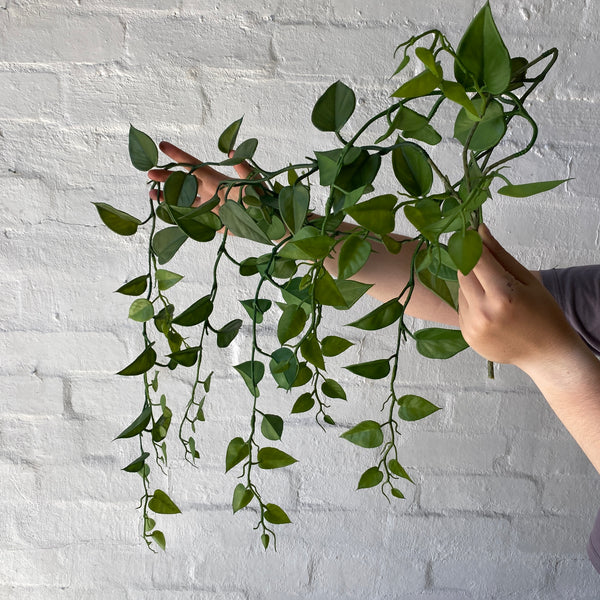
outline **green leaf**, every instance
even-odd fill
[[[122,468],[123,471],[136,473],[142,469],[145,463],[146,458],[148,458],[150,454],[147,452],[143,452],[140,456],[126,466],[126,467]]]
[[[400,418],[406,421],[416,421],[424,418],[441,409],[420,396],[412,395],[405,395],[398,399],[399,408],[398,413]]]
[[[269,365],[272,375],[279,387],[288,390],[293,386],[299,372],[299,366],[295,354],[288,348],[280,348],[272,353],[272,357]]]
[[[405,497],[404,495],[399,489],[395,488],[392,487],[391,492],[392,496],[399,499],[404,499]]]
[[[401,98],[414,98],[424,96],[435,90],[438,86],[440,82],[439,76],[434,75],[428,68],[413,78],[406,82],[397,90],[392,95],[392,97]]]
[[[454,285],[453,282],[446,281],[436,276],[426,269],[417,273],[417,277],[421,283],[449,305],[456,310],[458,310],[458,284]]]
[[[114,292],[120,293],[125,295],[136,296],[143,294],[147,290],[148,276],[146,275],[142,275],[126,283]]]
[[[332,276],[326,271],[324,271],[315,283],[315,297],[316,301],[324,305],[333,306],[339,306],[346,307],[347,304],[344,296],[341,292]]]
[[[157,232],[152,239],[152,248],[158,259],[159,264],[164,264],[170,261],[188,237],[178,226],[169,227]]]
[[[337,398],[345,400],[347,399],[346,394],[340,384],[336,381],[332,379],[325,379],[321,386],[321,390],[325,396],[332,398]]]
[[[251,138],[241,143],[235,151],[232,160],[240,162],[252,159],[257,149],[258,141],[256,138]]]
[[[428,48],[422,47],[417,47],[415,50],[415,54],[421,61],[432,73],[438,77],[442,77],[442,70],[440,65],[435,60],[434,54]]]
[[[279,257],[297,260],[321,260],[328,256],[337,241],[328,235],[321,235],[314,227],[305,227],[300,230],[299,234],[290,240],[279,253]]]
[[[166,542],[165,537],[163,532],[159,530],[156,530],[151,533],[151,536],[160,548],[164,551],[165,551],[166,547]]]
[[[475,106],[467,94],[463,86],[459,83],[451,81],[443,81],[441,84],[441,89],[446,98],[458,104],[464,108],[478,120],[480,116]]]
[[[141,222],[140,220],[127,213],[117,209],[106,203],[100,202],[93,202],[101,219],[106,226],[114,232],[123,236],[129,236],[135,234]]]
[[[238,464],[249,455],[249,445],[240,437],[236,437],[229,442],[226,454],[226,472]]]
[[[337,336],[326,336],[321,343],[322,349],[322,353],[324,356],[331,357],[336,356],[342,353],[347,349],[354,344],[344,338]]]
[[[515,185],[506,185],[498,189],[498,193],[507,196],[521,198],[530,196],[550,190],[572,179],[567,177],[567,179],[555,180]]]
[[[146,134],[130,125],[128,145],[130,159],[133,166],[137,169],[143,171],[148,171],[158,164],[158,149],[152,139]]]
[[[258,324],[262,323],[263,319],[263,315],[269,310],[272,304],[271,300],[265,299],[247,299],[240,302],[252,320]]]
[[[505,91],[511,80],[511,63],[509,53],[501,37],[495,24],[489,4],[487,1],[467,29],[459,44],[454,68],[456,80],[469,90],[476,84],[484,90],[492,94],[500,94]]]
[[[233,513],[235,513],[245,507],[250,503],[254,496],[254,494],[252,490],[245,487],[244,484],[241,483],[236,486],[234,490],[232,503]]]
[[[377,196],[348,208],[346,212],[358,223],[370,231],[380,234],[384,234],[392,232],[395,227],[395,213],[394,209],[397,199],[394,195],[389,194],[385,195]]]
[[[358,424],[339,436],[358,446],[365,448],[375,448],[380,446],[383,442],[383,433],[380,426],[377,422],[371,420],[367,420]]]
[[[174,311],[174,307],[171,303],[161,309],[155,317],[154,320],[157,330],[167,336],[168,336],[172,322]]]
[[[357,489],[363,489],[373,487],[378,485],[382,481],[384,476],[382,472],[376,467],[372,467],[363,473],[360,478],[358,484]]]
[[[179,508],[176,505],[164,491],[157,488],[148,503],[148,508],[156,513],[163,514],[176,514],[181,512]]]
[[[153,519],[149,517],[145,517],[144,520],[144,531],[147,533],[151,531],[156,525],[156,521]]]
[[[391,459],[388,463],[388,467],[391,473],[399,477],[406,479],[412,483],[414,483],[403,467],[401,465],[396,459]]]
[[[469,346],[464,339],[460,330],[437,328],[425,328],[414,333],[417,351],[424,356],[429,358],[446,359],[451,357]]]
[[[419,129],[413,130],[406,130],[402,132],[402,137],[414,139],[421,141],[430,145],[437,145],[442,139],[441,135],[429,124]]]
[[[261,536],[261,542],[265,550],[268,548],[270,539],[269,535],[265,533],[264,532]]]
[[[154,317],[154,308],[151,302],[145,299],[137,299],[130,305],[128,317],[133,320],[139,322],[146,322]]]
[[[399,319],[402,313],[403,307],[395,297],[380,306],[363,317],[349,324],[351,326],[365,330],[377,330],[387,327]]]
[[[135,360],[116,374],[126,376],[134,376],[142,374],[146,372],[155,365],[157,356],[155,351],[150,344],[140,355],[134,359]]]
[[[269,238],[247,212],[240,203],[227,199],[224,204],[220,207],[219,215],[224,225],[236,236],[271,245],[273,244]]]
[[[312,370],[308,366],[306,362],[300,362],[299,367],[298,374],[294,382],[292,387],[300,387],[304,385],[309,382],[313,375]]]
[[[297,462],[297,460],[283,451],[273,447],[264,447],[258,451],[257,456],[258,466],[263,469],[275,469],[285,467]]]
[[[356,100],[354,92],[342,82],[338,81],[329,87],[321,97],[317,101],[312,112],[311,120],[315,127],[322,131],[339,132],[354,112]]]
[[[276,441],[281,439],[284,425],[283,420],[280,416],[272,414],[264,414],[261,425],[261,431],[264,437],[270,440]]]
[[[307,314],[300,306],[294,305],[287,305],[284,309],[278,323],[277,331],[278,341],[282,344],[295,337],[301,333],[305,326],[307,319]]]
[[[377,360],[354,364],[349,366],[343,367],[351,372],[359,376],[371,379],[380,379],[386,377],[390,371],[389,359],[379,359]]]
[[[291,414],[303,413],[308,411],[312,409],[315,403],[314,399],[311,393],[307,392],[299,397],[294,404],[291,411]]]
[[[418,197],[427,195],[431,188],[433,181],[433,172],[428,160],[428,154],[419,146],[411,142],[400,142],[399,146],[392,151],[392,164],[395,176],[400,183],[411,196]]]
[[[357,235],[351,235],[344,242],[340,250],[338,259],[339,277],[346,280],[359,271],[366,263],[371,252],[371,246],[368,241]]]
[[[285,187],[279,192],[279,208],[282,219],[290,231],[294,234],[301,228],[306,217],[309,205],[309,193],[308,188],[302,185],[293,185],[295,186]]]
[[[180,281],[183,277],[183,276],[165,269],[157,269],[155,274],[158,285],[159,290],[164,291],[172,287]]]
[[[346,309],[350,308],[371,288],[373,284],[367,284],[351,280],[341,280],[339,279],[335,281],[338,290],[344,299],[346,305],[336,305],[335,309]]]
[[[217,346],[220,348],[224,348],[230,345],[235,338],[239,332],[244,322],[240,319],[234,319],[225,325],[219,330],[217,332]]]
[[[319,369],[324,370],[325,366],[323,357],[318,340],[312,333],[301,344],[300,348],[302,356],[309,362]]]
[[[477,263],[482,253],[482,241],[477,231],[473,230],[466,230],[465,232],[459,231],[455,232],[448,240],[448,252],[456,266],[464,275],[468,274]]]
[[[164,186],[164,197],[167,204],[183,207],[191,207],[196,200],[198,188],[198,180],[194,175],[186,173],[182,171],[174,171],[168,177]]]
[[[173,320],[174,324],[187,327],[196,325],[208,319],[213,309],[213,303],[210,298],[210,294],[199,299],[187,308]]]
[[[291,522],[287,514],[280,507],[276,505],[268,502],[265,506],[264,519],[273,524],[286,524]]]
[[[152,416],[152,409],[150,406],[146,406],[135,420],[118,435],[114,440],[121,440],[139,435],[148,425]],[[137,469],[138,472],[141,469]]]
[[[233,366],[241,375],[250,391],[255,397],[259,396],[258,384],[262,379],[264,375],[264,364],[259,361],[246,361],[246,362]]]
[[[468,149],[475,152],[486,150],[496,145],[503,137],[506,132],[506,125],[502,106],[497,100],[491,100],[487,106],[483,115],[480,121],[474,120],[472,115],[463,108],[459,112],[456,119],[454,129],[454,137],[465,145],[474,126],[478,126],[470,139]],[[473,100],[474,105],[478,111],[483,111],[483,103],[482,99],[478,97]]]
[[[175,351],[168,355],[171,359],[184,366],[189,367],[193,366],[196,362],[198,357],[198,353],[202,348],[200,345],[195,347],[185,348],[186,349]]]
[[[243,120],[243,117],[229,125],[223,132],[220,136],[218,142],[218,147],[220,151],[228,155],[230,151],[234,149],[235,144],[238,133]]]
[[[341,153],[341,149],[338,148],[333,150],[318,152],[320,151],[315,151],[315,156],[317,160],[317,164],[319,173],[319,183],[323,186],[331,186],[335,181],[340,169],[339,161]]]

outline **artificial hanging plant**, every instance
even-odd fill
[[[538,127],[523,104],[558,58],[554,48],[533,59],[509,56],[487,3],[470,23],[456,50],[438,29],[427,30],[396,47],[401,59],[394,76],[416,61],[420,73],[402,83],[391,96],[391,104],[350,133],[344,129],[355,108],[355,92],[338,80],[315,102],[311,121],[317,129],[334,134],[335,147],[314,152],[305,162],[268,171],[254,159],[258,141],[250,138],[236,145],[242,119],[233,122],[218,139],[219,150],[229,156],[223,160],[196,164],[170,163],[158,166],[158,149],[149,136],[131,126],[129,136],[129,154],[134,167],[144,172],[156,167],[172,170],[164,185],[153,181],[152,189],[165,200],[156,206],[151,199],[145,222],[105,203],[94,203],[103,222],[115,233],[130,237],[146,224],[148,270],[121,286],[116,292],[134,297],[128,317],[141,324],[140,354],[118,374],[143,378],[140,415],[116,437],[138,439],[140,451],[123,470],[142,476],[143,539],[165,549],[165,536],[156,526],[155,515],[180,512],[178,506],[164,491],[152,487],[153,464],[163,471],[167,466],[167,434],[175,428],[186,459],[193,463],[200,457],[197,436],[210,401],[211,375],[203,366],[203,356],[230,345],[245,324],[237,318],[224,324],[219,302],[222,287],[219,266],[224,259],[237,265],[240,277],[251,278],[256,287],[250,298],[238,298],[247,314],[250,338],[245,360],[233,366],[248,388],[248,427],[228,442],[224,470],[237,472],[241,481],[233,488],[232,511],[254,506],[263,547],[275,540],[275,526],[291,522],[283,508],[269,501],[268,491],[258,488],[254,471],[284,468],[298,461],[285,451],[285,418],[261,411],[260,384],[270,376],[290,399],[290,413],[310,413],[321,426],[334,425],[329,405],[347,398],[342,385],[327,372],[327,358],[343,354],[353,343],[324,326],[326,311],[349,309],[366,293],[371,285],[352,279],[370,258],[374,244],[395,255],[406,241],[416,242],[408,281],[397,296],[348,325],[370,332],[394,326],[396,338],[394,354],[344,367],[359,378],[388,380],[380,421],[362,420],[340,436],[359,447],[379,449],[373,466],[357,477],[358,489],[379,487],[387,497],[404,498],[400,485],[413,482],[399,460],[397,444],[401,421],[421,420],[439,409],[433,402],[414,394],[397,394],[398,368],[402,343],[433,359],[447,359],[468,347],[459,330],[432,327],[411,332],[405,321],[405,311],[417,279],[457,311],[457,271],[467,274],[479,259],[483,244],[476,230],[493,182],[501,179],[500,195],[522,197],[552,189],[566,180],[513,184],[505,177],[504,166],[533,148]],[[185,242],[218,244],[211,282],[190,306],[176,306],[176,285],[183,276],[164,268]],[[441,105],[451,105],[459,179],[452,181],[432,159],[429,148],[443,140],[435,125]],[[252,167],[248,178],[224,180],[213,198],[198,205],[196,171],[205,166],[235,166],[245,161]],[[177,369],[193,369],[194,379],[184,413],[175,416],[159,385],[164,373]],[[493,155],[510,128],[529,130],[529,140],[519,150],[494,160]],[[375,183],[382,161],[389,159],[401,191],[375,194]],[[277,345],[268,348],[261,338],[261,323],[266,312],[277,313]],[[232,256],[227,232],[255,241],[256,256]],[[411,240],[394,238],[396,212],[401,211],[417,231]],[[328,192],[323,216],[311,213],[311,199],[319,185]],[[280,301],[275,303],[263,296],[267,285],[279,291]],[[383,121],[387,132],[372,140],[371,127]],[[328,272],[324,260],[336,256],[337,276]],[[349,216],[356,226],[341,225]]]

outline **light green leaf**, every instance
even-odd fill
[[[399,489],[395,488],[392,487],[391,492],[392,496],[399,499],[404,499],[405,497],[404,495]]]
[[[514,185],[506,185],[498,189],[498,193],[507,196],[520,198],[527,197],[553,189],[561,184],[571,180],[571,178],[566,178],[568,179],[555,180]]]
[[[152,139],[146,134],[130,125],[128,145],[130,160],[135,168],[142,171],[148,171],[158,164],[158,149]]]
[[[424,418],[441,409],[423,398],[415,395],[405,395],[398,399],[399,408],[398,413],[400,418],[406,421],[416,421]]]
[[[245,487],[244,484],[241,483],[236,486],[234,490],[232,503],[233,513],[235,513],[245,507],[250,503],[254,496],[254,494],[252,490]]]
[[[383,442],[383,433],[380,426],[377,422],[371,420],[367,420],[358,424],[339,436],[358,446],[366,448],[375,448],[380,446]]]
[[[270,539],[269,535],[265,533],[264,532],[261,536],[261,542],[265,550],[268,548]]]
[[[455,232],[448,240],[448,252],[456,266],[464,275],[468,274],[477,263],[482,253],[482,241],[477,231],[473,230],[466,230],[465,232],[459,231]]]
[[[384,476],[382,472],[376,467],[372,467],[363,473],[360,478],[358,484],[357,489],[363,489],[373,487],[378,485],[382,481]]]
[[[440,82],[440,78],[432,73],[428,68],[413,78],[406,82],[397,90],[392,95],[392,97],[401,98],[414,98],[424,96],[430,93],[436,89]]]
[[[165,269],[157,269],[155,274],[158,285],[159,290],[164,291],[172,287],[180,281],[183,277],[183,276]]]
[[[137,299],[130,305],[128,317],[133,320],[139,322],[146,322],[154,317],[154,308],[151,302],[145,299]]]
[[[258,451],[257,456],[258,466],[263,469],[275,469],[285,467],[297,462],[297,460],[288,454],[274,447],[264,447]]]
[[[151,533],[151,536],[160,548],[164,551],[166,550],[166,542],[165,537],[163,532],[159,530],[156,530]]]
[[[465,145],[474,126],[478,126],[470,139],[468,149],[475,152],[486,150],[496,145],[503,137],[506,132],[506,125],[502,106],[497,100],[491,100],[485,109],[485,112],[480,121],[474,120],[472,115],[463,108],[459,112],[456,119],[454,129],[454,137]],[[477,111],[483,111],[483,101],[480,97],[473,99],[473,103]]]
[[[388,463],[388,467],[391,473],[399,477],[406,479],[412,483],[414,483],[410,477],[400,463],[395,459],[391,459]]]
[[[440,87],[446,98],[458,104],[467,110],[471,115],[479,120],[480,116],[475,106],[467,94],[463,86],[459,83],[451,81],[443,81]]]
[[[428,270],[424,270],[417,273],[417,277],[421,283],[449,305],[456,310],[458,310],[458,285],[450,281],[445,281],[441,278],[437,277]]]
[[[291,522],[287,514],[280,507],[276,505],[268,502],[265,506],[264,519],[273,524],[286,524]]]
[[[437,328],[425,328],[414,333],[417,351],[424,356],[429,358],[446,359],[451,357],[469,346],[464,339],[460,330]]]
[[[148,508],[156,513],[163,514],[176,514],[181,512],[180,510],[167,494],[161,490],[157,488],[148,503]]]
[[[397,199],[394,195],[388,194],[374,197],[364,202],[359,203],[347,209],[347,213],[358,223],[370,231],[380,234],[384,234],[392,232],[395,226],[395,213],[394,209]]]
[[[319,369],[324,370],[325,366],[323,357],[318,340],[312,333],[311,335],[304,339],[300,348],[302,357]]]
[[[354,111],[356,100],[354,92],[341,81],[337,81],[329,87],[321,97],[317,101],[312,112],[311,120],[315,127],[322,131],[326,131],[339,132],[340,130],[348,120]]]
[[[123,236],[129,236],[135,234],[142,221],[125,212],[117,209],[108,204],[101,202],[93,202],[101,219],[106,226],[114,232]]]
[[[281,439],[284,425],[283,419],[280,416],[272,414],[264,414],[261,425],[261,431],[264,437],[270,440],[276,441]]]

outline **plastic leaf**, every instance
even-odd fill
[[[357,489],[363,489],[373,487],[378,485],[383,479],[383,473],[376,467],[372,467],[363,473],[360,478],[358,484]]]
[[[157,488],[148,503],[148,508],[156,513],[163,514],[176,514],[181,512],[179,508],[176,505],[164,491]]]
[[[297,462],[297,460],[288,454],[274,447],[264,447],[259,450],[257,454],[258,466],[263,469],[267,470],[285,467]]]
[[[160,548],[164,551],[166,548],[166,542],[165,537],[163,532],[159,530],[156,530],[151,533],[151,536]]]
[[[236,437],[229,442],[226,454],[226,473],[249,455],[249,448],[247,443],[240,437]]]
[[[348,120],[354,111],[356,100],[354,92],[341,81],[337,81],[329,87],[321,97],[317,101],[312,112],[311,120],[315,127],[322,131],[339,131]]]
[[[468,274],[477,263],[482,253],[482,241],[477,231],[473,230],[466,230],[465,232],[459,231],[455,232],[448,240],[448,252],[456,266],[464,275]]]
[[[306,392],[299,397],[294,404],[290,413],[294,414],[306,412],[312,409],[315,403],[314,399],[310,393]]]
[[[245,487],[244,484],[241,483],[236,486],[234,490],[232,503],[233,513],[235,513],[245,507],[250,503],[254,496],[254,494],[252,490]]]
[[[276,505],[268,502],[265,506],[264,519],[273,524],[286,524],[291,522],[287,514],[280,507]]]
[[[387,327],[399,319],[404,307],[395,298],[386,302],[363,317],[349,324],[351,326],[365,330],[377,330]]]
[[[261,425],[261,431],[264,437],[270,440],[276,441],[281,439],[284,425],[283,419],[280,416],[272,414],[264,414]]]
[[[220,348],[224,348],[230,345],[235,338],[238,334],[244,322],[240,319],[234,319],[225,325],[219,330],[217,332],[217,346]]]
[[[143,294],[146,291],[148,282],[148,275],[142,275],[126,283],[114,292],[120,293],[125,295],[136,296]]]
[[[374,197],[366,201],[355,205],[347,209],[347,213],[358,223],[370,231],[380,234],[384,234],[392,232],[395,227],[395,214],[394,209],[397,199],[394,195],[388,194]]]
[[[283,344],[301,333],[307,321],[307,314],[300,306],[294,305],[287,305],[284,309],[278,323],[277,332],[277,336],[280,343]]]
[[[339,277],[343,279],[347,279],[359,271],[366,263],[371,252],[371,244],[366,240],[356,235],[353,235],[345,240],[340,250],[338,259],[339,271]]]
[[[429,358],[446,359],[451,357],[469,346],[464,339],[460,330],[437,328],[425,328],[414,333],[417,351],[424,356]]]
[[[101,219],[106,226],[114,232],[123,236],[129,236],[135,234],[142,221],[125,212],[117,209],[108,204],[100,202],[93,203],[96,208]]]
[[[187,308],[173,320],[174,324],[182,326],[194,326],[208,319],[213,309],[213,303],[210,298],[210,294],[199,299]]]
[[[325,396],[332,398],[337,398],[345,400],[347,399],[346,394],[340,384],[336,381],[332,379],[325,379],[321,386],[321,390]]]
[[[183,276],[165,269],[157,269],[155,274],[158,285],[159,290],[164,291],[172,287],[181,280]]]
[[[392,151],[392,164],[395,176],[400,183],[411,196],[418,197],[427,195],[431,188],[433,181],[433,171],[428,161],[428,157],[425,151],[418,145],[411,142],[401,142],[399,146]]]
[[[483,115],[480,121],[476,121],[464,108],[460,110],[455,121],[454,132],[454,137],[464,145],[466,144],[472,128],[476,125],[477,127],[471,138],[468,148],[474,152],[486,150],[496,145],[503,137],[506,132],[506,126],[503,109],[501,104],[495,100],[491,100],[487,106]],[[483,110],[483,103],[481,98],[474,98],[473,103],[477,110]]]
[[[506,185],[498,189],[498,193],[507,196],[520,198],[527,197],[550,190],[570,180],[572,178],[566,178],[568,179],[555,180],[514,185]]]
[[[264,375],[264,364],[259,361],[246,361],[246,362],[233,366],[241,375],[250,391],[255,397],[259,397],[258,384],[262,379]]]
[[[398,413],[400,418],[406,421],[416,421],[424,418],[441,409],[427,400],[419,396],[413,395],[405,395],[398,399],[399,408]]]
[[[152,139],[146,134],[130,125],[128,146],[130,159],[135,168],[142,171],[148,171],[158,164],[158,149]]]
[[[380,379],[386,377],[390,371],[390,365],[388,359],[379,359],[377,360],[354,364],[349,366],[343,367],[351,372],[359,376],[371,379]]]
[[[235,144],[239,130],[243,120],[243,117],[235,121],[226,128],[220,136],[218,142],[218,147],[220,151],[228,155],[230,151],[234,149]]]
[[[406,82],[397,90],[392,95],[392,97],[401,98],[415,98],[429,94],[437,88],[440,82],[439,76],[434,75],[428,68],[413,78]]]
[[[162,265],[170,261],[182,245],[188,238],[187,234],[182,231],[178,226],[169,227],[157,232],[152,239],[152,249],[158,258],[158,262]]]
[[[272,353],[272,357],[269,366],[274,379],[281,388],[288,390],[294,385],[299,372],[299,367],[297,359],[293,351],[288,348],[280,348]]]
[[[241,204],[229,199],[219,208],[219,215],[223,223],[234,235],[262,243],[272,245],[271,241],[258,225],[251,217]]]
[[[400,463],[395,459],[391,459],[388,463],[388,467],[391,473],[399,477],[406,479],[412,483],[414,483],[410,477]]]
[[[153,367],[156,362],[157,354],[150,344],[132,363],[131,363],[116,374],[126,376],[136,376],[144,373]]]
[[[284,222],[290,231],[294,234],[301,228],[305,220],[309,205],[309,189],[302,185],[286,187],[281,190],[279,194],[279,209]]]
[[[353,343],[349,341],[344,338],[337,336],[327,336],[321,341],[322,351],[323,355],[329,357],[337,356],[353,345]]]
[[[154,308],[151,302],[145,299],[137,299],[130,305],[128,317],[133,320],[139,322],[145,322],[153,318],[154,314]]]
[[[375,448],[380,446],[383,442],[383,433],[380,426],[377,422],[371,420],[367,420],[358,424],[339,436],[358,446],[366,448]]]
[[[324,370],[325,366],[323,357],[318,340],[315,336],[311,334],[302,343],[300,348],[302,356],[309,362],[319,369]]]

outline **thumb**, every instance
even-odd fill
[[[504,248],[492,235],[485,224],[481,224],[477,230],[480,235],[484,244],[506,271],[513,275],[515,278],[523,283],[530,281],[532,277],[531,273],[508,252]]]
[[[243,179],[247,179],[252,171],[252,167],[245,161],[240,163],[233,166],[238,175]],[[235,151],[231,150],[228,155],[231,159],[234,155],[234,152]]]

